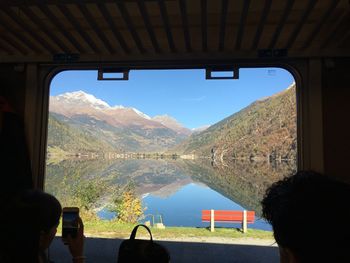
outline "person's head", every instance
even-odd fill
[[[268,189],[262,202],[263,216],[272,225],[275,239],[280,248],[281,262],[350,262],[350,229],[349,225],[350,219],[350,185],[335,180],[329,177],[314,172],[302,171],[290,177],[284,179],[275,183]]]
[[[5,211],[2,211],[5,216],[1,219],[2,240],[3,244],[2,245],[9,257],[13,258],[12,262],[20,262],[21,258],[33,259],[34,263],[37,259],[38,253],[48,248],[56,233],[62,209],[58,200],[51,195],[38,190],[27,190],[16,196],[6,207]],[[31,262],[29,259],[25,262]]]

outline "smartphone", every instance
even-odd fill
[[[69,235],[74,238],[77,236],[78,227],[79,209],[78,207],[64,207],[62,211],[62,238],[64,239]]]

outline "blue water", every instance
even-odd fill
[[[150,214],[155,216],[155,221],[159,222],[159,215],[161,215],[163,222],[166,226],[179,226],[202,227],[206,227],[210,224],[207,222],[201,222],[201,216],[202,210],[208,210],[212,209],[217,210],[244,210],[243,207],[206,186],[191,183],[183,187],[174,194],[165,198],[155,196],[151,194],[143,198],[143,206],[146,207],[145,216]],[[272,230],[271,226],[263,220],[256,217],[255,224],[248,224],[248,228],[252,228],[266,230]],[[116,215],[104,209],[98,213],[99,218],[110,219]],[[240,228],[242,224],[224,223],[215,223],[216,226],[220,227],[235,227]],[[152,221],[151,217],[149,216],[145,219]]]
[[[114,212],[109,211],[105,208],[103,208],[103,209],[97,212],[97,216],[102,219],[109,220],[113,219],[114,217],[115,219],[116,213]]]

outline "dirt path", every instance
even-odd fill
[[[154,237],[155,240],[163,241],[178,242],[206,243],[225,244],[251,245],[262,246],[277,247],[277,244],[274,239],[270,239],[250,238],[251,237],[243,238],[239,238],[217,237],[195,237],[191,236],[187,237],[180,236],[182,237]],[[86,234],[87,237],[96,238],[103,238],[112,239],[116,238],[115,233],[105,232],[106,233],[92,234]],[[138,235],[138,238],[143,239],[147,239],[150,237],[142,235]],[[124,236],[122,237],[117,237],[117,238],[128,239],[129,236]]]
[[[277,247],[277,244],[274,239],[269,239],[247,238],[237,238],[215,237],[187,237],[185,238],[182,237],[178,238],[160,238],[156,240],[164,241],[185,242],[207,243],[226,244],[233,244],[246,245],[267,246],[272,246]]]
[[[270,246],[274,240],[250,238],[236,238],[236,239],[212,237],[196,238],[168,238],[164,240],[157,239],[157,241],[168,249],[171,257],[171,262],[178,263],[210,263],[214,262],[227,263],[279,263],[279,257],[277,245]],[[87,238],[85,245],[85,254],[87,258],[86,263],[115,263],[117,258],[118,252],[122,239],[112,238]],[[50,249],[50,259],[55,262],[66,263],[70,263],[72,259],[59,237],[55,239]]]

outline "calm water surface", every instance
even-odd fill
[[[271,226],[259,217],[261,208],[260,201],[267,187],[273,182],[284,176],[293,172],[293,167],[286,164],[272,165],[264,163],[236,162],[224,167],[215,166],[209,162],[197,162],[185,160],[141,160],[97,161],[70,161],[47,165],[46,189],[57,196],[64,196],[62,184],[75,184],[68,181],[72,178],[71,174],[79,174],[79,181],[92,180],[103,178],[110,178],[110,183],[122,185],[132,181],[136,188],[136,192],[142,199],[145,210],[146,220],[152,221],[153,215],[155,222],[159,222],[161,217],[165,226],[180,226],[207,227],[210,223],[201,221],[201,210],[256,210],[256,220],[254,224],[249,224],[247,227],[266,230],[271,230]],[[107,220],[113,218],[114,214],[108,211],[108,203],[104,204],[100,199],[98,217]],[[216,226],[231,227],[240,227],[240,224],[215,223]]]
[[[146,214],[162,215],[165,225],[172,226],[186,226],[207,227],[210,223],[201,221],[201,216],[202,210],[208,210],[212,209],[221,210],[244,210],[245,208],[206,186],[205,186],[192,183],[185,186],[171,196],[165,199],[157,196],[149,195],[143,199],[143,203],[147,207]],[[249,224],[249,227],[266,230],[271,230],[271,225],[258,218],[254,224]],[[237,227],[241,227],[241,224],[215,223],[216,226]]]

